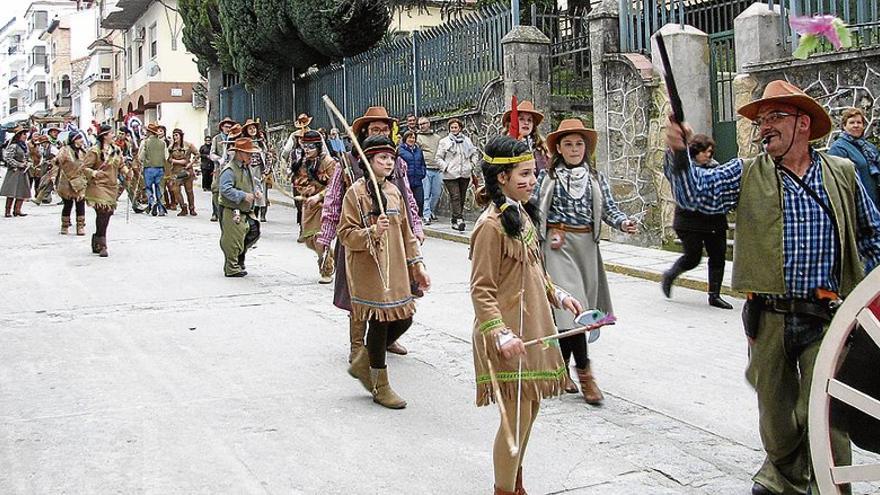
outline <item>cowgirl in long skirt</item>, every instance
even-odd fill
[[[389,177],[395,169],[396,148],[391,140],[384,136],[373,136],[364,141],[363,151],[369,160],[369,164],[360,163],[366,175],[354,183],[345,194],[337,235],[346,249],[347,278],[352,307],[352,319],[368,322],[366,346],[358,349],[348,372],[373,394],[373,401],[387,408],[402,409],[407,403],[390,388],[385,360],[387,346],[398,339],[412,325],[412,317],[415,312],[415,301],[411,293],[411,278],[423,291],[429,288],[430,280],[425,270],[418,241],[410,228],[406,210],[408,206],[401,192]],[[365,167],[370,167],[378,180],[379,190],[375,189]],[[379,205],[384,205],[385,214]]]
[[[565,381],[566,369],[557,347],[524,347],[524,341],[556,334],[550,305],[579,314],[582,308],[577,300],[552,284],[543,267],[535,222],[537,211],[528,201],[536,183],[534,158],[526,144],[507,136],[497,136],[486,145],[481,165],[485,183],[478,196],[479,204],[488,205],[476,224],[471,241],[471,294],[475,314],[473,344],[478,406],[486,406],[500,398],[504,412],[494,443],[493,456],[496,495],[525,495],[522,483],[522,460],[541,399],[561,395]],[[499,385],[496,391],[493,381]]]
[[[548,272],[556,284],[582,301],[588,308],[598,309],[610,315],[613,311],[606,276],[599,248],[600,229],[603,221],[614,228],[629,234],[637,232],[636,223],[628,218],[617,206],[606,178],[596,170],[590,161],[597,143],[597,131],[586,128],[579,119],[564,119],[556,131],[547,136],[548,147],[553,154],[550,166],[538,175],[538,185],[532,195],[532,201],[539,206],[541,222],[538,229],[543,243],[543,251]],[[594,405],[601,403],[604,398],[592,375],[585,334],[581,334],[559,340],[566,367],[570,357],[574,356],[577,375],[585,401]],[[573,318],[561,311],[555,311],[554,318],[560,332],[578,327]],[[570,380],[566,371],[566,392],[577,393],[577,388]]]

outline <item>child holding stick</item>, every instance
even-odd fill
[[[366,347],[359,349],[352,362],[348,372],[360,381],[373,396],[374,402],[388,408],[402,409],[407,403],[390,388],[385,358],[387,346],[401,336],[411,325],[415,307],[410,285],[410,277],[425,291],[431,284],[424,267],[418,241],[411,231],[405,211],[407,207],[398,188],[388,179],[395,167],[396,151],[394,144],[389,138],[380,135],[367,138],[364,142],[363,151],[369,163],[359,162],[366,175],[354,183],[345,194],[337,234],[346,249],[347,280],[351,297],[353,319],[368,322]]]

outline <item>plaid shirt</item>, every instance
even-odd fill
[[[560,223],[573,226],[583,226],[592,225],[593,221],[592,202],[592,185],[593,175],[588,172],[587,177],[586,192],[581,199],[575,200],[566,192],[561,181],[557,180],[555,186],[554,195],[547,214],[547,223]],[[602,216],[603,222],[619,230],[621,223],[628,218],[619,208],[613,197],[609,184],[603,174],[598,173],[599,187],[603,196],[603,212]],[[532,194],[531,201],[535,204],[539,204],[542,184],[547,176],[546,169],[540,171],[535,189]]]
[[[835,291],[839,289],[838,273],[834,273],[833,265],[838,253],[834,240],[834,229],[830,219],[810,195],[786,174],[780,174],[782,187],[783,241],[783,265],[787,297],[808,299],[814,297],[814,290],[819,287]],[[726,213],[736,208],[739,198],[743,160],[738,158],[713,169],[690,166],[687,173],[678,174],[673,171],[671,154],[667,152],[665,174],[672,184],[675,200],[683,208],[709,214]],[[869,272],[880,263],[880,213],[869,201],[859,181],[855,200],[857,212],[856,217],[857,248],[865,263],[865,273]],[[831,203],[824,188],[819,154],[813,150],[811,165],[802,180],[813,189],[826,205]]]
[[[343,167],[338,166],[326,189],[321,216],[322,221],[321,228],[316,240],[317,244],[327,247],[331,245],[337,234],[337,228],[341,214],[343,199],[345,193]],[[406,190],[401,192],[409,206],[413,220],[411,227],[414,235],[418,237],[423,237],[424,233],[420,215],[418,211],[418,206],[410,189],[408,183],[406,163],[398,157],[395,165],[395,173],[402,173]],[[351,166],[358,166],[356,162]]]

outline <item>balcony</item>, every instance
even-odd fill
[[[9,108],[9,114],[13,114],[19,111],[20,106],[13,106]],[[22,109],[23,111],[23,108]]]
[[[89,82],[90,94],[91,100],[95,102],[108,102],[113,100],[113,85],[112,81],[98,79],[96,78]]]
[[[8,82],[8,83],[10,86],[18,82],[19,78],[17,74],[16,75],[11,77]]]
[[[71,104],[71,96],[58,96],[55,100],[53,106],[57,109],[63,109],[70,108]]]

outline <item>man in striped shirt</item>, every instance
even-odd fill
[[[735,159],[712,170],[691,165],[685,139],[691,130],[668,119],[665,175],[671,181],[676,202],[683,208],[709,214],[725,213],[737,209],[733,289],[750,294],[743,316],[750,347],[750,362],[745,375],[758,394],[761,441],[768,457],[754,478],[753,495],[806,493],[809,486],[814,494],[819,491],[811,477],[811,466],[806,433],[808,398],[815,359],[835,306],[822,296],[846,297],[864,276],[880,263],[880,214],[868,199],[851,162],[812,149],[809,142],[826,136],[832,127],[830,116],[817,102],[787,81],[773,81],[766,86],[763,97],[737,110],[752,122],[764,145],[764,152],[754,159]],[[832,448],[836,464],[850,464],[851,448],[847,434],[832,425]]]

